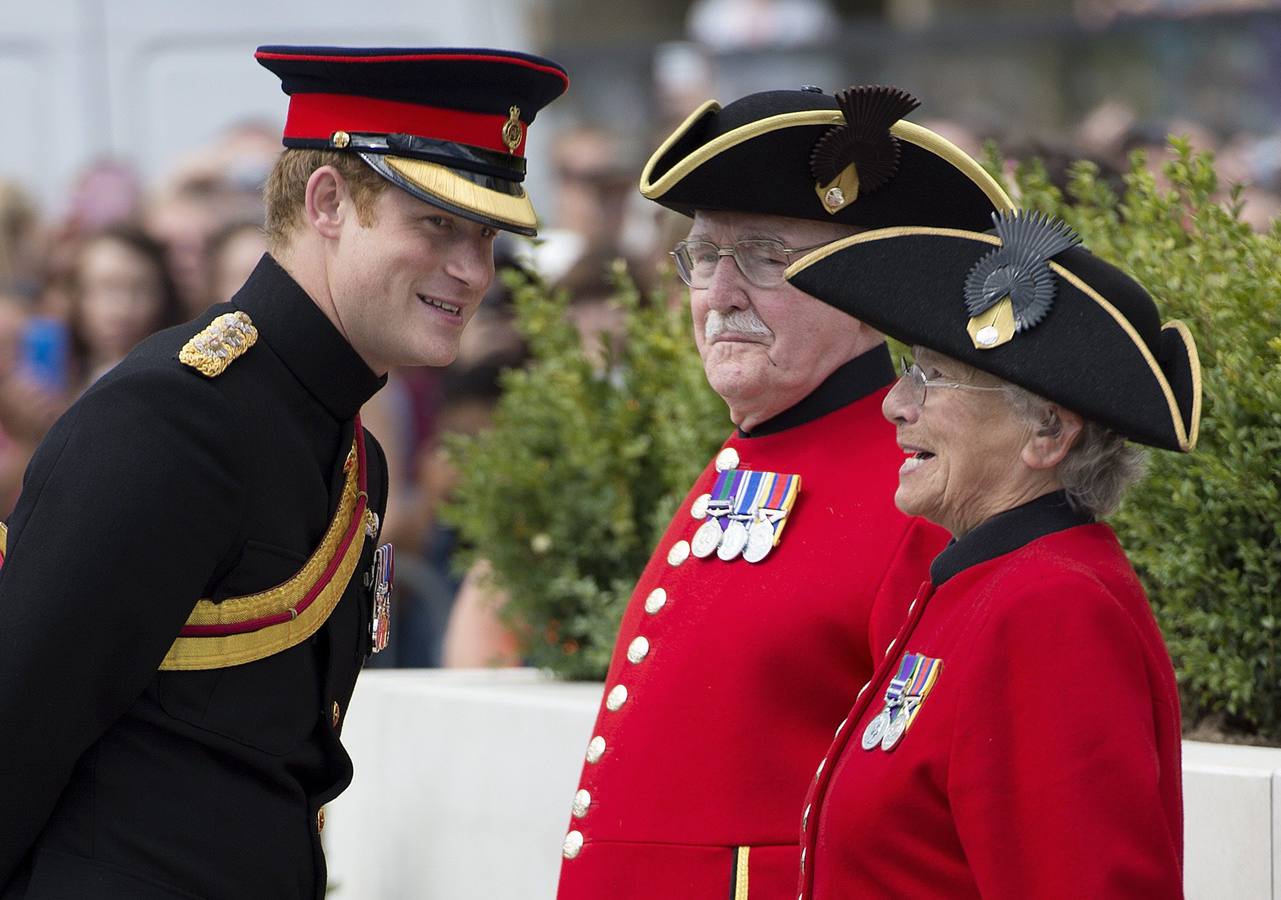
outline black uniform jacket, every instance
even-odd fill
[[[302,289],[268,256],[238,294],[194,321],[150,337],[90,389],[54,427],[33,457],[10,527],[8,551],[0,580],[0,898],[321,898],[326,884],[317,811],[350,783],[351,762],[339,741],[341,721],[369,645],[370,596],[364,584],[376,541],[367,541],[355,574],[325,625],[301,644],[253,663],[206,671],[157,671],[197,599],[219,600],[265,590],[289,579],[316,547],[336,511],[357,410],[382,384]],[[211,379],[178,361],[179,348],[216,316],[239,308],[259,330],[257,344]],[[370,510],[385,510],[386,466],[380,447],[366,434]]]

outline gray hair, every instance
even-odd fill
[[[1094,421],[1084,419],[1082,430],[1056,469],[1072,509],[1100,518],[1107,516],[1117,508],[1125,492],[1145,475],[1147,464],[1146,449],[1127,442],[1123,436]],[[1046,423],[1049,401],[1019,386],[1002,381],[1001,386],[1016,413],[1034,423]]]

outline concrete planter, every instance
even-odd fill
[[[328,807],[326,832],[332,897],[338,900],[425,898],[432,900],[552,900],[570,804],[602,689],[599,684],[565,684],[528,670],[482,671],[369,671],[362,676],[344,730],[344,740],[355,762],[356,776],[348,791]],[[1184,744],[1185,826],[1185,885],[1189,900],[1281,900],[1281,750],[1188,742]]]
[[[330,872],[330,896],[338,900],[507,900],[551,900],[554,896],[570,805],[602,690],[599,684],[557,682],[531,670],[371,670],[361,676],[342,735],[356,767],[351,787],[327,808],[325,836]]]
[[[1185,888],[1188,900],[1281,900],[1281,749],[1184,741],[1183,756],[1185,839]]]

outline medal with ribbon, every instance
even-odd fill
[[[739,481],[733,505],[717,553],[718,557],[725,561],[731,561],[741,553],[748,540],[748,527],[754,517],[757,500],[763,477],[769,473],[756,471],[738,470],[742,477]]]
[[[728,523],[727,516],[733,505],[739,483],[742,479],[742,471],[732,469],[719,472],[706,505],[707,518],[696,532],[691,542],[691,551],[697,558],[706,558],[716,551],[722,539],[724,530]]]
[[[394,552],[392,543],[384,543],[375,552],[371,575],[372,600],[370,626],[371,653],[375,654],[384,650],[388,644],[390,635],[391,599],[392,584],[394,575]]]
[[[775,473],[765,473],[755,511],[754,520],[749,530],[746,547],[743,551],[743,558],[752,564],[763,560],[778,542],[800,489],[800,476]]]
[[[739,556],[753,563],[762,561],[779,542],[784,527],[799,494],[801,477],[765,471],[731,469],[718,473],[711,492],[698,501],[698,517],[705,514],[706,518],[691,538],[691,551],[697,558],[708,558],[714,551],[721,560],[730,561]]]
[[[886,751],[892,750],[900,741],[914,720],[924,700],[936,682],[941,670],[942,660],[928,657],[918,654],[906,653],[902,659],[896,675],[892,678],[885,695],[885,708],[867,725],[862,738],[862,747],[869,752],[879,746]]]

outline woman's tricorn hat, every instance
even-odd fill
[[[902,119],[920,104],[912,95],[890,86],[855,86],[828,96],[816,88],[751,94],[722,108],[716,101],[707,101],[681,124],[656,151],[643,170],[639,189],[644,196],[689,217],[697,210],[729,211],[783,216],[874,228],[902,225],[929,225],[980,230],[988,227],[990,213],[1014,206],[1002,188],[976,161],[936,133]]]
[[[426,202],[476,222],[525,235],[536,234],[537,216],[524,188],[526,132],[539,110],[565,92],[569,82],[562,66],[544,58],[505,50],[430,48],[426,49],[263,46],[255,54],[257,61],[281,78],[283,91],[291,97],[283,141],[285,147],[335,150],[356,153],[387,180]]]
[[[796,261],[786,272],[789,283],[907,344],[927,347],[1043,396],[1142,444],[1189,452],[1196,444],[1201,406],[1200,367],[1194,340],[1181,321],[1161,325],[1156,305],[1143,287],[1121,270],[1091,254],[1065,224],[1034,212],[995,213],[996,234],[928,227],[875,230],[834,242]]]

